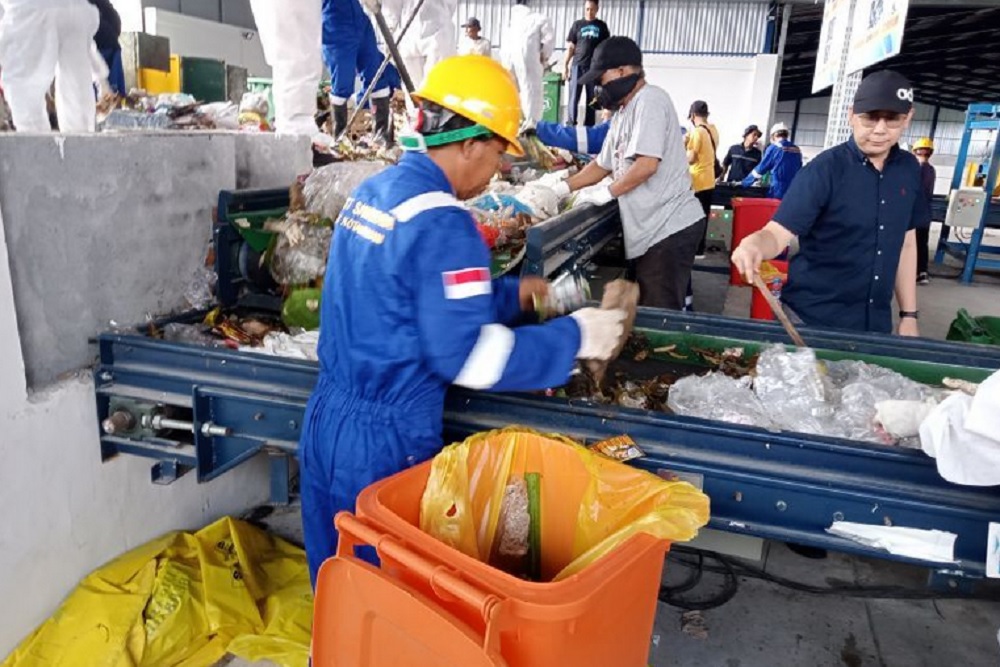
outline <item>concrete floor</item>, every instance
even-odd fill
[[[650,667],[941,667],[997,667],[1000,663],[1000,582],[985,582],[980,589],[993,600],[920,600],[869,599],[802,593],[762,579],[741,577],[736,595],[725,605],[702,613],[708,635],[698,639],[683,632],[682,610],[660,603],[650,649]],[[831,553],[825,560],[811,560],[795,554],[782,544],[767,542],[761,565],[767,573],[820,587],[841,583],[903,586],[922,590],[926,583],[926,570],[892,562]],[[1000,315],[1000,275],[979,273],[973,285],[962,285],[952,278],[962,267],[950,259],[943,266],[932,266],[932,283],[918,288],[922,335],[943,340],[958,308],[965,307],[974,315]],[[730,288],[721,274],[697,271],[694,276],[697,310],[743,318],[749,314],[750,288]],[[298,507],[279,508],[264,522],[277,533],[301,544]],[[664,584],[683,582],[690,570],[673,560],[681,556],[673,553],[664,571]],[[692,595],[710,597],[722,584],[722,575],[707,573]],[[698,264],[726,267],[726,256],[716,252]],[[247,662],[232,658],[220,663],[235,667],[247,667]],[[253,667],[271,667],[266,662]]]

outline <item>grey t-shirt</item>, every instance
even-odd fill
[[[611,171],[613,179],[619,180],[631,166],[638,155],[660,159],[659,167],[651,177],[637,188],[618,198],[623,226],[626,258],[633,259],[643,255],[652,246],[700,221],[704,216],[702,208],[692,191],[685,150],[676,111],[669,95],[660,88],[647,84],[621,109],[614,114],[609,132],[597,161],[602,168]]]

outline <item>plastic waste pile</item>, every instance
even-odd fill
[[[701,376],[690,376],[679,379],[670,389],[667,406],[678,414],[776,430],[785,430],[871,442],[920,447],[912,438],[900,438],[887,431],[876,419],[880,406],[889,401],[934,404],[941,395],[941,390],[911,380],[891,370],[859,361],[839,361],[819,363],[812,349],[788,350],[777,344],[762,352],[757,361],[755,374],[734,378],[717,371]]]
[[[150,95],[142,90],[134,89],[120,102],[121,106],[100,114],[103,119],[100,130],[208,130],[212,129],[233,130],[240,129],[240,108],[231,102],[201,103],[189,94],[181,93]]]

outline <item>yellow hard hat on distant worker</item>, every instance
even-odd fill
[[[932,151],[934,150],[934,145],[932,139],[926,137],[922,137],[915,142],[913,146],[913,150],[915,151],[919,149],[928,149]]]
[[[446,133],[449,137],[431,135],[424,138],[428,146],[441,145],[482,135],[487,131],[507,141],[508,147],[507,152],[518,157],[523,156],[524,152],[518,140],[521,114],[519,95],[513,78],[501,64],[489,57],[477,55],[466,55],[446,58],[437,63],[429,72],[420,89],[413,94],[414,99],[435,103],[477,124],[473,127]]]

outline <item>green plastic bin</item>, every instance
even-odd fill
[[[946,337],[947,340],[992,345],[1000,345],[1000,317],[983,316],[973,317],[964,309],[960,309],[950,327]]]
[[[542,120],[549,122],[559,122],[560,111],[561,107],[561,98],[563,83],[561,75],[554,72],[549,72],[543,76],[543,111]]]

